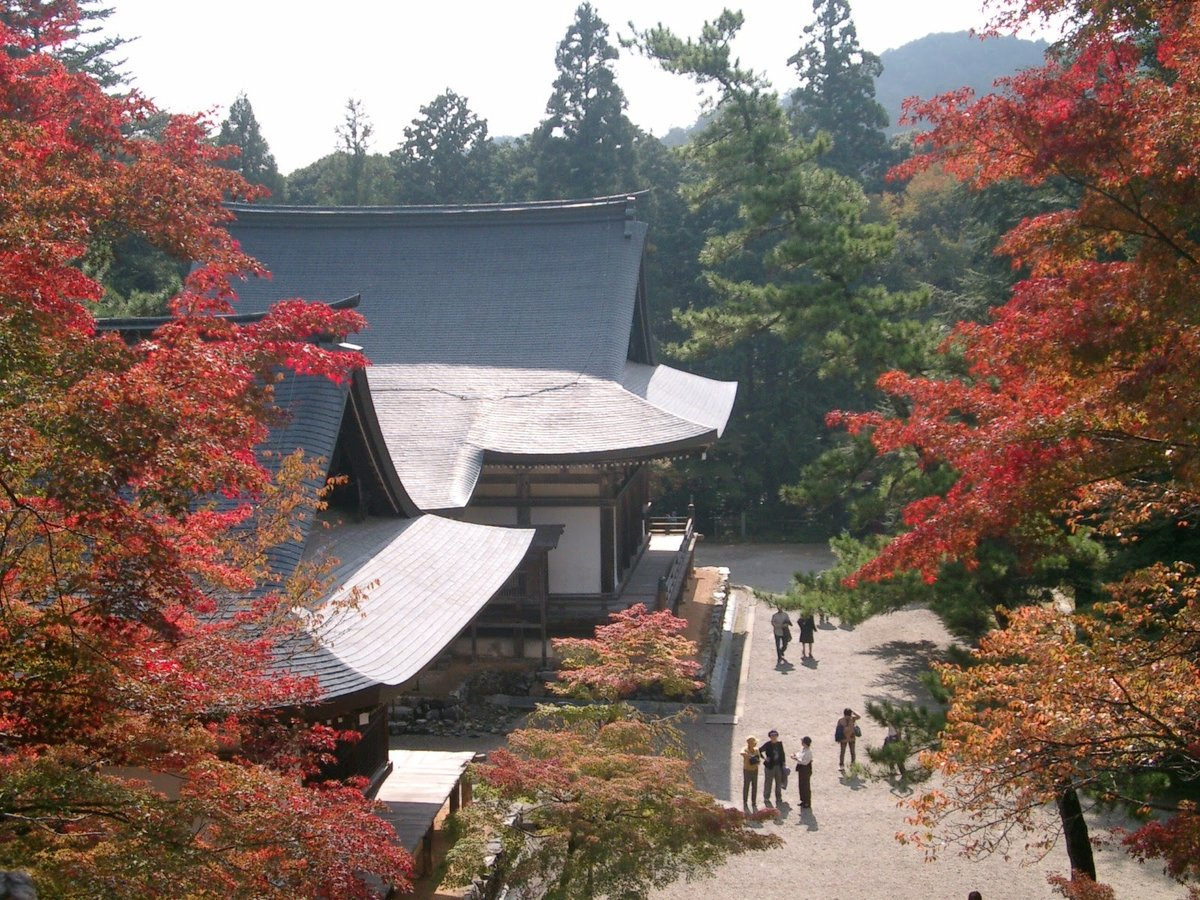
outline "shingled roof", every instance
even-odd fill
[[[296,538],[271,550],[271,564],[278,576],[286,578],[303,559],[337,558],[338,564],[331,576],[336,584],[308,620],[307,629],[278,649],[278,667],[318,679],[324,699],[330,700],[379,685],[398,685],[413,677],[456,637],[519,566],[535,537],[535,530],[476,525],[415,513],[381,446],[370,462],[383,494],[389,498],[388,514],[355,521],[333,512],[324,514],[323,528],[314,528],[311,516],[298,521]],[[360,372],[341,385],[320,376],[288,375],[276,388],[276,402],[289,414],[274,428],[262,449],[282,456],[300,447],[309,458],[331,460],[339,440],[360,428],[368,451],[379,442],[374,412]],[[348,608],[344,601],[354,587],[364,591],[358,607]],[[354,416],[354,429],[344,428],[346,416]]]
[[[450,510],[466,507],[485,461],[532,464],[647,458],[707,446],[721,434],[732,408],[736,385],[693,376],[655,363],[648,327],[641,267],[647,226],[635,220],[632,197],[582,201],[469,207],[333,208],[235,206],[234,237],[272,272],[272,279],[249,281],[241,287],[239,310],[259,310],[276,300],[297,296],[328,301],[359,293],[369,327],[359,337],[372,364],[367,376],[383,436],[403,484],[419,509]]]
[[[293,671],[316,676],[327,700],[377,685],[399,685],[417,675],[465,628],[520,564],[534,539],[535,530],[477,525],[426,514],[412,519],[372,518],[362,522],[343,523],[313,535],[305,551],[307,557],[335,556],[340,562],[332,574],[338,584],[308,628],[315,642],[292,642],[286,664]],[[363,592],[356,607],[343,604],[355,586]]]

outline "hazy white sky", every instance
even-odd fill
[[[332,151],[348,97],[360,99],[374,126],[373,152],[394,150],[421,107],[449,87],[467,98],[472,111],[487,120],[492,136],[526,134],[542,119],[555,74],[554,53],[572,19],[579,0],[340,0],[113,0],[109,30],[136,40],[122,48],[137,87],[164,108],[177,112],[209,112],[218,124],[239,92],[245,91],[282,172],[287,173]],[[933,32],[963,30],[983,25],[982,0],[850,0],[861,46],[877,53]],[[743,63],[766,72],[777,89],[790,90],[796,81],[785,60],[799,48],[802,28],[813,20],[811,0],[746,0],[728,5],[742,10],[747,21],[735,46]],[[627,96],[631,120],[659,136],[675,125],[691,125],[700,107],[694,86],[685,78],[669,75],[628,51],[617,62],[618,81]],[[723,8],[720,0],[591,0],[615,42],[616,34],[628,35],[630,19],[640,29],[662,22],[683,36],[695,36],[704,20],[715,18]]]

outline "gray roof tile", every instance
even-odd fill
[[[341,560],[333,574],[337,585],[308,627],[314,642],[295,640],[280,661],[290,670],[318,677],[325,697],[335,697],[377,684],[398,685],[415,676],[465,628],[523,559],[534,537],[534,530],[477,525],[425,514],[415,519],[377,518],[358,523],[341,523],[327,531],[315,530],[306,549],[306,557],[330,556]],[[345,607],[344,602],[356,585],[365,592],[356,608]]]
[[[240,291],[243,309],[256,310],[285,297],[331,300],[359,293],[369,326],[358,339],[372,362],[368,377],[379,422],[401,479],[417,507],[428,510],[458,509],[468,503],[485,459],[651,455],[712,443],[727,421],[737,387],[662,367],[627,362],[638,292],[646,225],[632,220],[625,197],[597,201],[485,208],[317,209],[239,207],[232,231],[246,250],[270,268],[273,279],[248,282]]]

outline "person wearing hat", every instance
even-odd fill
[[[777,730],[773,729],[768,734],[769,740],[760,747],[760,753],[762,758],[764,774],[763,796],[765,805],[770,805],[771,790],[774,785],[775,806],[779,806],[782,802],[782,789],[784,785],[787,762],[786,753]]]
[[[810,736],[803,736],[801,743],[801,752],[792,756],[796,763],[795,769],[797,776],[800,804],[803,809],[811,806],[811,785],[812,763],[813,759],[811,747],[812,741]]]

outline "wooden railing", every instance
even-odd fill
[[[648,518],[647,523],[648,531],[652,534],[683,534],[693,528],[693,521],[691,516],[659,516]]]
[[[696,537],[693,518],[688,516],[681,532],[665,532],[670,534],[679,533],[683,536],[679,550],[677,551],[665,580],[665,585],[659,585],[665,592],[665,608],[674,610],[679,602],[683,589],[692,570]]]

